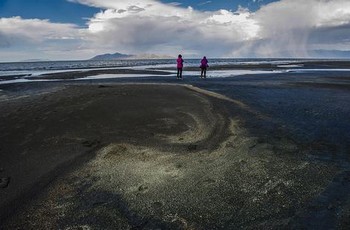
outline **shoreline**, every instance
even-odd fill
[[[18,79],[35,80],[49,80],[53,79],[58,80],[72,80],[92,76],[107,74],[112,74],[133,75],[138,74],[154,76],[155,75],[163,76],[172,75],[176,69],[172,64],[171,60],[167,59],[164,64],[158,63],[159,66],[150,64],[129,66],[128,65],[114,66],[86,66],[85,68],[73,67],[75,68],[62,66],[63,70],[56,67],[52,70],[48,69],[36,69],[40,72],[35,74],[35,70],[30,71],[26,74],[24,73],[2,74],[0,77],[0,82],[5,81]],[[332,71],[336,70],[341,71],[350,71],[350,60],[312,60],[276,59],[277,63],[270,59],[265,59],[269,61],[258,63],[254,61],[231,63],[230,64],[217,62],[214,60],[226,60],[224,59],[213,59],[214,63],[209,66],[209,71],[280,71],[306,71],[310,70],[327,71]],[[198,65],[193,63],[189,63],[184,67],[184,71],[199,71]],[[197,59],[189,59],[191,62]],[[127,60],[118,60],[122,62]],[[28,68],[31,69],[30,65]]]

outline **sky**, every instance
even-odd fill
[[[313,57],[336,57],[340,54],[350,54],[350,0],[214,0],[210,1],[202,0],[42,0],[0,0],[0,62],[19,61],[31,59],[56,60],[80,60],[87,59],[99,54],[118,52],[128,54],[152,54],[176,56],[180,53],[186,58],[194,58],[202,56],[240,58],[250,57],[265,58],[288,57],[304,58]]]

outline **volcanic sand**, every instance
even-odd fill
[[[239,102],[189,86],[144,84],[119,84],[115,85],[68,85],[51,92],[22,98],[1,101],[1,159],[2,175],[6,174],[10,180],[8,186],[1,190],[1,214],[4,228],[73,229],[120,229],[141,228],[145,229],[166,228],[174,229],[261,228],[277,228],[304,225],[303,219],[310,202],[326,189],[340,171],[331,165],[312,163],[301,156],[299,146],[287,138],[264,140],[243,128],[247,118],[232,115],[227,109],[246,110],[253,119],[256,115],[250,108]],[[340,222],[340,226],[346,226],[345,216]],[[254,119],[265,119],[263,115]]]

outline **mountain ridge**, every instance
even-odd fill
[[[112,53],[100,54],[93,57],[88,60],[111,60],[130,59],[172,59],[173,57],[168,55],[150,54],[147,53],[143,54],[136,54],[138,55],[132,54],[125,54],[117,52],[116,53]]]

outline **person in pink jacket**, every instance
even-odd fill
[[[184,60],[182,59],[182,55],[180,54],[178,55],[177,64],[177,79],[183,79],[182,74]]]
[[[206,78],[206,71],[209,66],[208,63],[208,59],[207,61],[206,57],[205,55],[201,61],[201,66],[200,64],[201,72],[201,76],[199,77],[203,78]]]

